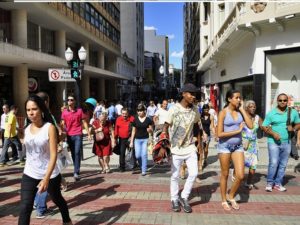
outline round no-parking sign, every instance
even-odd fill
[[[52,70],[50,75],[53,80],[58,80],[60,78],[60,74],[57,70],[53,70],[53,72]]]

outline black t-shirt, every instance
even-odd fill
[[[149,133],[148,135],[147,129],[151,124],[152,126],[152,122],[147,116],[146,119],[145,118],[144,122],[141,122],[138,117],[139,116],[135,116],[134,122],[132,124],[136,129],[135,138],[138,139],[144,139],[149,138]]]

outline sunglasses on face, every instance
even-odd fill
[[[279,99],[278,102],[287,102],[289,100],[285,99]]]
[[[74,101],[74,99],[68,99],[68,101]]]
[[[143,112],[145,110],[137,110],[137,112]]]

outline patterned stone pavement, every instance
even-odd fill
[[[290,158],[284,185],[289,189],[283,193],[274,190],[271,194],[264,191],[267,166],[267,152],[265,140],[260,142],[260,155],[259,168],[255,177],[255,188],[250,191],[241,186],[236,197],[240,204],[240,210],[227,212],[222,209],[220,200],[219,179],[219,167],[216,151],[212,142],[209,154],[209,165],[200,176],[200,183],[195,183],[190,197],[193,213],[187,214],[183,212],[175,213],[170,210],[169,189],[170,171],[168,166],[160,167],[153,167],[149,159],[149,174],[143,178],[138,172],[128,171],[124,173],[117,172],[118,158],[115,154],[111,158],[112,174],[100,174],[97,159],[91,153],[91,143],[84,141],[84,159],[82,163],[82,179],[74,184],[71,166],[64,171],[63,175],[69,182],[68,192],[62,192],[68,203],[71,217],[74,224],[81,225],[112,224],[171,224],[176,225],[191,224],[264,224],[299,224],[300,216],[300,185],[299,162]],[[0,168],[0,225],[12,225],[17,224],[20,199],[20,182],[23,168],[18,165]],[[32,214],[31,224],[38,225],[51,225],[62,224],[60,213],[50,199],[47,204],[55,212],[43,219],[36,219],[34,210]],[[185,181],[180,181],[182,187]],[[227,184],[230,188],[231,181]]]
[[[275,191],[268,193],[264,192],[265,174],[262,170],[255,175],[255,189],[250,191],[241,187],[236,198],[240,201],[241,210],[226,212],[221,208],[219,188],[219,171],[211,170],[206,170],[200,175],[201,183],[195,183],[191,196],[192,214],[187,214],[183,212],[175,213],[170,210],[169,191],[169,182],[170,172],[168,167],[154,168],[150,170],[148,175],[144,177],[137,173],[130,172],[120,173],[114,170],[109,174],[100,174],[97,168],[85,167],[82,171],[82,180],[74,183],[72,179],[72,169],[66,169],[64,175],[70,183],[68,191],[63,193],[68,203],[70,214],[74,224],[88,225],[99,224],[203,224],[299,224],[300,214],[299,208],[300,204],[300,175],[289,170],[285,180],[288,191],[284,193]],[[0,168],[0,212],[1,224],[17,224],[20,196],[20,180],[22,173],[22,168],[18,165],[11,167]],[[44,219],[36,219],[33,210],[31,224],[61,224],[61,216],[54,204],[49,199],[48,206],[55,211]]]

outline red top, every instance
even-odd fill
[[[70,111],[71,110],[65,109],[62,113],[61,119],[65,121],[66,131],[67,135],[71,136],[76,135],[82,135],[82,120],[86,119],[85,118],[85,116],[82,110],[83,109],[78,108],[78,109]]]
[[[131,124],[134,120],[134,117],[132,116],[130,116],[125,120],[123,116],[119,116],[116,121],[115,126],[115,133],[114,131],[115,137],[125,138],[129,138],[130,134],[129,132],[130,128],[130,122]]]

